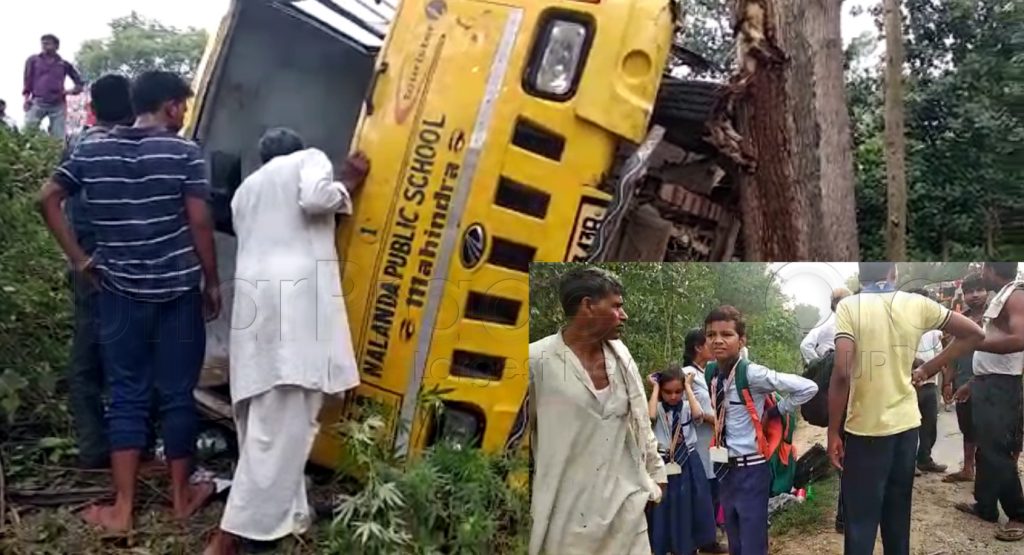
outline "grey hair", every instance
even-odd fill
[[[276,157],[283,156],[305,149],[304,141],[301,136],[296,132],[291,129],[282,127],[275,127],[267,130],[260,139],[258,147],[261,160],[264,164]]]

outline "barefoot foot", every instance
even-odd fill
[[[207,502],[215,493],[216,487],[213,482],[204,482],[197,484],[189,484],[185,501],[181,506],[174,507],[174,517],[179,520],[186,520],[203,508]]]
[[[131,531],[132,525],[132,515],[130,511],[122,511],[117,506],[105,505],[92,505],[81,512],[80,517],[87,523],[102,530],[105,534],[120,535],[124,535]]]

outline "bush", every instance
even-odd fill
[[[18,134],[0,126],[0,265],[0,411],[9,423],[18,414],[27,418],[43,418],[66,425],[66,412],[62,404],[52,402],[68,353],[72,309],[67,285],[66,266],[57,246],[44,225],[35,204],[36,194],[40,186],[52,173],[59,156],[60,143],[39,134]]]
[[[511,554],[526,552],[530,524],[528,490],[510,486],[508,476],[524,470],[525,460],[488,455],[479,450],[446,443],[436,445],[415,459],[401,460],[392,456],[384,417],[373,415],[366,418],[354,418],[343,424],[346,441],[344,472],[361,477],[357,493],[342,495],[335,518],[321,546],[323,552],[336,554],[391,555],[400,553],[431,554]]]

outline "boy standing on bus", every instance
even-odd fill
[[[709,364],[710,386],[717,425],[710,453],[712,462],[719,464],[720,493],[725,515],[730,555],[768,555],[768,503],[771,485],[771,474],[768,464],[767,442],[761,424],[785,413],[793,413],[802,404],[812,399],[818,390],[815,382],[794,374],[783,374],[744,359],[739,355],[747,342],[745,322],[741,313],[733,306],[722,306],[712,311],[705,319],[706,336],[715,358],[714,369]],[[784,396],[775,403],[775,393],[780,393]]]

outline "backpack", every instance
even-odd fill
[[[741,359],[736,368],[735,385],[754,424],[758,449],[767,461],[772,477],[771,496],[791,492],[797,468],[797,454],[792,442],[796,424],[796,420],[792,414],[783,414],[762,422],[756,411],[747,376],[748,359]],[[705,377],[712,397],[717,396],[713,379],[717,369],[717,363],[709,362],[705,369]],[[764,409],[766,413],[770,407],[776,407],[781,398],[776,392],[765,397]]]
[[[812,399],[800,407],[802,418],[809,424],[820,427],[827,427],[829,416],[828,395],[835,357],[834,350],[829,350],[826,354],[809,362],[802,376],[813,381],[818,385],[818,391]]]

